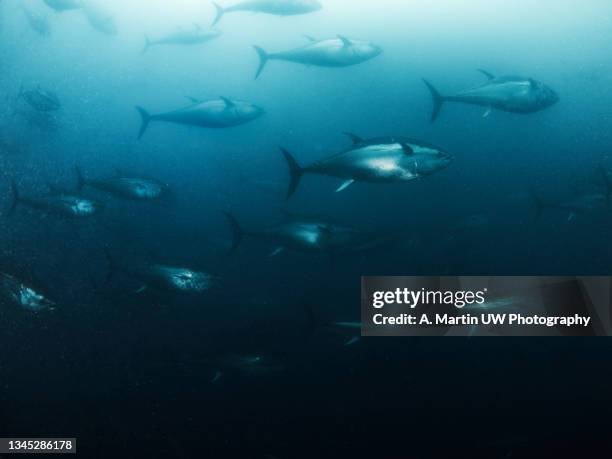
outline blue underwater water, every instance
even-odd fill
[[[144,41],[180,31],[209,30],[216,8],[204,0],[108,0],[57,13],[45,1],[2,0],[0,6],[0,272],[43,291],[54,303],[53,311],[31,312],[3,296],[0,373],[0,436],[77,436],[82,457],[378,457],[382,458],[471,457],[560,457],[604,447],[602,416],[609,414],[609,343],[587,339],[354,339],[356,332],[322,326],[333,321],[359,321],[360,280],[363,275],[607,275],[612,257],[612,209],[607,206],[612,180],[612,4],[605,0],[432,0],[321,0],[321,10],[289,16],[228,10],[217,24],[221,36],[199,45],[157,45],[143,52]],[[452,156],[452,163],[430,174],[419,174],[419,162],[407,170],[414,180],[384,184],[360,179],[336,193],[346,178],[306,172],[289,199],[290,171],[281,146],[303,167],[345,151],[353,144],[347,132],[367,140],[406,138],[421,145],[435,145]],[[447,97],[491,83],[479,68],[497,77],[515,76],[530,91],[544,85],[558,94],[558,101],[528,114],[448,99],[433,123],[434,100],[423,79]],[[254,45],[271,54],[308,45],[313,40],[367,40],[383,52],[353,66],[335,67],[270,60],[255,80],[260,61]],[[328,224],[348,227],[374,243],[345,250],[302,253],[277,237],[260,237],[263,230],[298,217],[318,220],[315,230],[329,236]],[[214,102],[235,115],[232,101],[245,101],[262,109],[261,115],[231,128],[202,127],[152,120],[139,141],[142,123],[136,105],[155,115],[195,105],[189,98]],[[211,275],[212,288],[191,294],[148,284],[137,268],[154,265],[185,267]],[[92,218],[70,218],[33,207],[27,198],[49,197],[49,185],[104,205]],[[164,199],[128,199],[90,185],[94,180],[141,179],[167,188]],[[238,242],[225,213],[236,219],[244,236]],[[77,167],[88,184],[78,191]]]

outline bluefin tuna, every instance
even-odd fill
[[[217,24],[225,14],[235,12],[244,12],[263,13],[280,16],[288,16],[308,14],[322,9],[322,5],[316,0],[247,0],[229,7],[223,7],[218,4],[213,2],[216,10],[216,16],[214,20],[213,25]]]
[[[77,187],[80,190],[87,186],[122,199],[137,201],[150,201],[159,200],[169,196],[170,192],[168,185],[156,179],[137,177],[127,177],[118,170],[115,176],[104,179],[95,180],[91,179],[86,179],[78,167],[76,168],[77,178]]]
[[[331,67],[346,67],[362,63],[372,59],[378,56],[383,52],[382,48],[377,45],[370,42],[350,39],[339,35],[338,38],[323,40],[319,41],[309,37],[310,43],[306,45],[289,51],[274,53],[269,53],[257,46],[254,47],[258,54],[260,59],[259,67],[255,78],[258,79],[269,60],[278,60],[302,64],[308,66]]]
[[[604,168],[601,164],[599,168],[603,179],[605,187],[604,192],[592,192],[582,193],[575,196],[568,200],[554,203],[550,202],[545,202],[533,189],[530,193],[536,208],[536,212],[535,216],[536,222],[540,218],[546,209],[553,209],[567,213],[567,222],[572,221],[578,216],[600,211],[610,212],[612,209],[612,181]]]
[[[163,45],[188,46],[199,45],[215,39],[221,36],[221,31],[212,29],[208,30],[204,30],[197,23],[194,28],[186,29],[182,29],[162,37],[152,40],[147,36],[145,36],[145,45],[143,51],[143,53],[147,52],[151,47]]]
[[[104,209],[103,203],[93,199],[89,199],[69,191],[50,186],[50,191],[47,195],[37,198],[21,197],[16,184],[13,180],[11,184],[12,192],[12,199],[8,215],[12,215],[18,206],[21,205],[42,213],[72,219],[79,219],[91,217],[97,214]]]
[[[275,256],[287,249],[302,253],[336,255],[355,253],[361,252],[375,247],[385,242],[387,237],[377,233],[363,231],[333,222],[323,218],[285,214],[285,220],[268,228],[257,231],[245,231],[231,213],[224,213],[232,229],[232,246],[229,253],[234,253],[239,247],[245,236],[266,240],[275,246],[270,256]]]
[[[56,94],[50,90],[44,89],[39,86],[32,90],[24,90],[22,86],[17,97],[23,99],[34,109],[41,112],[47,112],[56,111],[61,108],[61,104]]]
[[[455,102],[485,107],[484,117],[488,116],[493,109],[514,113],[527,114],[538,112],[552,106],[559,101],[559,96],[555,91],[543,83],[533,79],[519,76],[508,76],[496,77],[487,71],[479,70],[489,79],[485,84],[469,90],[461,92],[452,96],[443,96],[428,80],[423,80],[432,95],[434,107],[431,118],[432,123],[438,118],[442,107],[445,102]]]
[[[33,313],[39,313],[47,311],[51,311],[55,308],[56,303],[47,297],[41,288],[31,281],[27,281],[16,275],[3,269],[0,273],[0,303],[16,306]]]
[[[110,282],[117,272],[121,272],[142,284],[137,293],[140,293],[148,289],[167,291],[186,294],[189,293],[200,294],[209,290],[218,282],[218,278],[207,273],[186,267],[163,263],[151,262],[153,263],[140,263],[136,265],[120,266],[119,267],[107,249],[106,255],[109,266],[106,282]]]
[[[81,9],[81,4],[80,0],[44,0],[45,4],[57,12],[63,12],[69,10]]]
[[[154,115],[149,114],[144,108],[137,106],[136,109],[140,115],[142,122],[138,137],[139,140],[142,137],[151,121],[159,121],[205,128],[228,128],[238,126],[254,120],[262,116],[265,112],[263,109],[251,103],[220,97],[221,98],[205,101],[189,98],[192,103],[187,107],[170,112]]]
[[[406,182],[431,175],[444,169],[450,165],[453,160],[453,156],[441,148],[425,142],[413,139],[401,137],[384,137],[367,140],[353,134],[347,134],[353,141],[353,145],[339,153],[305,167],[301,167],[290,153],[286,149],[280,148],[289,166],[290,176],[290,183],[288,191],[288,198],[294,194],[304,174],[314,174],[330,176],[342,179],[343,183],[336,191],[341,192],[355,182],[388,183]]]

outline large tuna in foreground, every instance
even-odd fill
[[[348,134],[353,140],[353,145],[339,153],[305,167],[301,167],[290,153],[286,149],[281,149],[289,166],[290,178],[288,197],[292,196],[296,190],[303,175],[308,174],[324,175],[338,178],[344,181],[337,191],[342,191],[355,182],[389,183],[404,182],[430,175],[444,169],[452,162],[453,158],[450,154],[438,147],[421,141],[402,137],[386,137],[367,140],[352,134]]]

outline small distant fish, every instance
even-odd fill
[[[316,0],[247,0],[229,7],[223,7],[213,2],[216,9],[216,16],[214,20],[213,25],[217,24],[225,14],[240,11],[246,12],[263,13],[280,16],[286,16],[299,15],[311,13],[322,9],[322,5]]]
[[[52,311],[57,304],[45,296],[38,288],[33,286],[28,282],[23,281],[14,275],[6,272],[0,272],[0,300],[14,305],[31,312],[38,313],[48,311]]]
[[[257,46],[254,47],[258,54],[260,59],[260,64],[256,75],[256,79],[260,76],[268,61],[271,60],[279,60],[312,66],[329,67],[346,67],[362,63],[372,59],[378,56],[383,52],[382,48],[370,42],[350,39],[339,35],[338,38],[319,41],[309,37],[311,43],[293,50],[275,53],[269,53]]]
[[[47,18],[30,10],[23,4],[21,7],[24,14],[32,30],[36,31],[39,35],[44,36],[49,36],[51,33],[51,27],[49,22]]]
[[[183,29],[157,39],[152,40],[147,36],[145,36],[145,45],[143,51],[143,53],[147,52],[151,47],[163,45],[192,46],[202,44],[220,37],[222,33],[218,30],[204,30],[196,24],[194,28],[190,29]]]
[[[43,213],[53,215],[74,219],[87,218],[98,214],[104,207],[103,203],[92,199],[88,199],[67,191],[52,187],[48,195],[37,198],[28,198],[20,196],[16,183],[14,181],[11,183],[12,193],[12,199],[8,214],[12,216],[18,205],[22,205]]]
[[[609,197],[602,193],[589,193],[591,194],[579,195],[567,201],[556,203],[546,203],[537,195],[533,193],[532,197],[536,206],[536,221],[540,218],[545,209],[556,209],[562,211],[567,212],[567,222],[572,221],[578,216],[594,212],[600,210],[611,210],[610,206]]]
[[[354,253],[366,250],[385,240],[380,234],[361,231],[352,227],[344,226],[318,218],[287,215],[285,221],[260,231],[244,231],[235,218],[230,213],[225,213],[231,227],[233,239],[230,253],[235,253],[245,236],[271,241],[276,246],[270,256],[276,256],[286,249],[304,253],[324,254],[333,255]]]
[[[93,0],[81,0],[81,6],[86,17],[91,26],[96,30],[107,35],[117,35],[117,27],[113,15],[103,7],[101,2]]]
[[[231,354],[215,359],[214,363],[225,371],[236,372],[246,374],[265,374],[279,372],[283,370],[282,366],[275,362],[272,362],[270,358],[262,355],[247,355]]]
[[[145,263],[134,266],[121,266],[120,268],[107,250],[106,254],[109,265],[109,271],[107,277],[107,284],[113,278],[118,271],[124,272],[129,276],[143,283],[139,293],[147,289],[152,289],[177,292],[180,293],[202,293],[211,289],[218,281],[216,277],[204,272],[194,270],[190,268],[157,263]]]
[[[148,126],[151,121],[159,121],[205,128],[228,128],[244,124],[254,120],[262,116],[266,112],[261,108],[248,102],[233,100],[223,97],[218,99],[203,101],[193,98],[189,98],[192,102],[190,105],[184,108],[165,113],[153,115],[149,114],[144,108],[137,106],[136,108],[142,119],[142,124],[139,132],[138,139],[142,138]]]
[[[301,167],[290,153],[286,149],[281,149],[289,166],[290,174],[290,183],[288,193],[288,198],[294,194],[304,174],[317,174],[340,178],[344,180],[342,184],[336,191],[341,192],[355,182],[389,183],[410,181],[426,176],[431,175],[448,167],[453,160],[453,156],[440,148],[424,142],[412,139],[400,137],[387,137],[365,140],[353,134],[347,134],[353,141],[353,145],[343,151],[328,158],[314,163],[306,167]]]
[[[362,322],[331,322],[321,323],[310,305],[306,305],[305,310],[308,319],[307,328],[308,335],[311,336],[319,329],[324,329],[337,332],[343,335],[349,335],[342,345],[345,347],[349,347],[361,342],[361,332],[364,328]]]
[[[438,118],[442,107],[445,102],[455,102],[481,106],[486,109],[485,116],[489,114],[492,109],[515,113],[526,114],[534,113],[550,107],[559,101],[559,97],[556,92],[543,83],[530,78],[526,78],[518,76],[508,76],[496,77],[487,71],[478,70],[487,77],[488,82],[476,88],[450,96],[443,96],[438,91],[429,81],[423,80],[432,95],[434,106],[431,118],[432,123]]]
[[[49,90],[37,86],[34,90],[24,90],[22,86],[18,95],[18,99],[22,98],[34,109],[41,112],[50,112],[59,110],[61,106],[59,99],[55,93]]]
[[[566,201],[554,203],[546,202],[537,194],[531,190],[531,196],[536,207],[535,221],[539,220],[543,213],[547,209],[555,209],[568,212],[567,222],[574,220],[577,216],[599,211],[601,210],[612,211],[612,181],[603,166],[600,166],[600,172],[603,178],[605,187],[605,192],[594,192],[583,194],[579,194],[572,198]]]
[[[138,201],[149,201],[162,199],[170,194],[170,190],[167,185],[157,180],[148,178],[126,177],[118,171],[115,176],[104,179],[94,180],[85,178],[78,167],[76,168],[77,178],[77,188],[80,190],[87,186],[123,199]]]
[[[81,8],[81,4],[80,0],[44,0],[44,3],[57,12],[61,12],[69,10],[79,9]]]

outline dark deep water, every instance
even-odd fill
[[[205,1],[104,1],[116,20],[116,36],[93,31],[81,11],[53,12],[41,1],[0,1],[0,162],[0,206],[10,208],[12,179],[25,197],[44,196],[50,183],[74,190],[76,165],[91,179],[114,177],[115,172],[160,180],[172,189],[172,197],[162,202],[129,202],[89,188],[83,194],[105,202],[103,214],[76,222],[19,206],[13,214],[0,217],[2,268],[37,280],[57,303],[55,311],[35,314],[1,302],[0,437],[76,436],[81,457],[376,457],[385,458],[484,457],[604,457],[609,448],[606,420],[610,414],[609,342],[602,338],[518,339],[368,338],[347,346],[352,332],[310,327],[306,307],[314,309],[320,323],[359,320],[360,277],[364,275],[606,275],[610,273],[612,216],[608,208],[551,207],[537,220],[531,190],[552,204],[607,191],[600,166],[612,177],[611,91],[612,5],[605,1],[433,1],[429,7],[415,1],[354,2],[326,0],[320,12],[287,18],[236,13],[221,19],[221,38],[196,47],[157,47],[142,55],[143,35],[159,36],[180,25],[212,22],[214,8]],[[407,136],[441,145],[456,157],[450,167],[428,177],[404,184],[355,184],[336,194],[340,179],[306,175],[292,200],[285,200],[289,177],[279,146],[287,147],[303,165],[350,146],[345,130],[367,138],[390,135]],[[283,211],[320,215],[368,231],[394,235],[392,242],[361,253],[331,257],[289,251],[270,257],[277,244],[247,237],[233,255],[227,255],[232,235],[222,212],[229,211],[250,231],[284,220]],[[519,74],[545,82],[561,95],[559,103],[537,113],[522,115],[452,103],[445,105],[436,124],[429,123],[432,100],[420,78],[427,77],[445,94],[486,83],[478,67],[499,74]],[[302,35],[333,37],[339,33],[377,43],[385,53],[367,62],[340,70],[272,61],[256,82],[257,57],[251,44],[278,51],[306,44]],[[260,119],[229,129],[203,129],[153,122],[140,142],[136,140],[140,119],[133,107],[140,104],[155,113],[187,105],[185,96],[207,99],[221,96],[253,102],[267,111]],[[147,289],[122,269],[107,283],[107,248],[122,267],[157,260],[203,270],[219,279],[212,289],[198,296]],[[56,93],[62,108],[47,117],[19,97],[20,87],[31,90],[39,85]],[[51,35],[41,37],[26,21],[21,4],[47,18]],[[236,365],[237,360],[259,358],[264,364]]]

